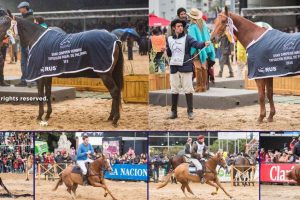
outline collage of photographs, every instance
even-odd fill
[[[37,200],[190,200],[194,199],[205,200],[300,200],[300,0],[294,0],[50,0],[0,0],[0,199]]]

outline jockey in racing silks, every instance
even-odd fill
[[[191,155],[192,157],[191,162],[195,165],[197,172],[196,172],[199,176],[202,184],[205,182],[204,171],[203,167],[200,161],[200,160],[204,160],[204,158],[206,158],[208,154],[208,150],[207,146],[206,146],[204,141],[205,139],[204,135],[200,135],[197,137],[197,141],[194,142],[191,151]]]
[[[94,161],[89,158],[89,157],[94,154],[94,150],[92,146],[89,142],[89,139],[87,135],[85,135],[82,137],[83,143],[79,145],[77,152],[77,163],[81,169],[82,170],[83,178],[83,185],[87,185],[88,183],[87,173],[87,169],[85,164],[87,163],[91,163]]]

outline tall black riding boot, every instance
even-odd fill
[[[200,179],[201,184],[204,184],[205,183],[205,179],[203,170],[199,170],[196,172]]]
[[[179,94],[172,94],[172,100],[171,113],[169,118],[172,119],[176,119],[178,117],[177,114],[177,109]]]
[[[83,175],[83,185],[86,186],[88,185],[88,179],[87,175]]]
[[[189,93],[191,94],[186,94],[187,110],[188,118],[189,120],[193,120],[193,93]]]

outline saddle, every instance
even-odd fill
[[[192,162],[191,160],[191,156],[190,154],[186,154],[184,155],[183,155],[185,163],[188,163],[189,165],[189,169],[190,173],[196,173],[196,171],[197,171],[195,166]],[[205,170],[205,161],[206,160],[202,159],[201,158],[200,163],[203,167],[204,172]]]
[[[83,175],[82,173],[82,169],[77,165],[76,165],[74,166],[73,167],[73,168],[71,172],[76,174]],[[89,172],[90,170],[89,169],[90,163],[85,163],[85,165],[87,169],[87,176],[89,176]]]

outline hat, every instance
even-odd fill
[[[190,18],[195,19],[201,19],[203,15],[203,13],[199,10],[196,8],[191,8],[191,11],[188,13],[187,14]]]
[[[177,23],[181,23],[183,26],[184,28],[186,26],[186,22],[184,20],[178,19],[174,19],[171,23],[171,27],[174,27]]]
[[[177,11],[177,16],[179,16],[181,12],[186,12],[186,9],[181,7],[182,8],[178,8]]]
[[[25,7],[30,7],[30,4],[28,2],[24,1],[25,2],[21,2],[17,7],[19,9]]]
[[[204,139],[206,137],[203,135],[199,135],[197,138],[197,140]]]

